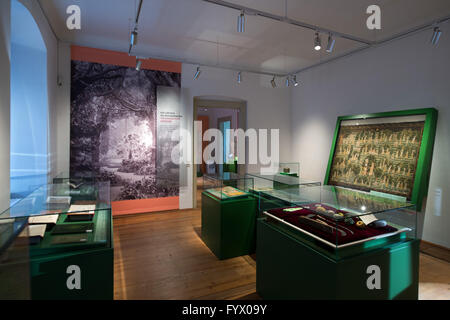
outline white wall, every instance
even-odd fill
[[[450,206],[450,139],[450,60],[450,30],[449,23],[441,25],[443,34],[437,47],[430,46],[431,30],[425,31],[409,37],[338,60],[304,72],[298,78],[301,82],[301,87],[291,89],[292,156],[300,162],[302,172],[306,178],[324,180],[325,173],[337,117],[343,115],[347,115],[397,110],[434,107],[439,110],[437,130],[423,234],[423,239],[443,246],[450,247]],[[442,199],[437,198],[435,190],[442,190]]]
[[[281,80],[277,89],[273,89],[270,84],[271,77],[242,73],[242,83],[237,83],[237,73],[231,71],[213,68],[202,67],[202,73],[198,80],[192,80],[197,66],[188,64],[183,64],[182,78],[183,100],[185,107],[184,113],[185,121],[188,130],[192,133],[193,119],[193,101],[194,97],[206,97],[218,99],[218,97],[240,99],[247,102],[247,128],[264,129],[280,129],[280,160],[285,161],[290,161],[291,154],[290,151],[291,142],[290,135],[290,102],[289,89],[283,86]],[[192,186],[187,189],[188,194],[183,197],[187,201],[182,201],[181,207],[192,207]],[[187,171],[188,177],[192,177],[193,166],[190,166]]]
[[[10,193],[10,1],[0,1],[0,68],[1,72],[0,81],[0,187],[0,213],[9,207]]]

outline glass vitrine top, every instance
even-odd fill
[[[415,210],[415,205],[409,202],[398,199],[371,193],[347,189],[340,187],[326,185],[324,186],[312,186],[305,188],[290,188],[282,190],[276,190],[274,196],[290,202],[295,205],[308,206],[309,209],[319,214],[326,215],[335,218],[338,211],[346,212],[356,216],[361,216],[400,209],[407,209]],[[330,207],[334,209],[325,208]]]
[[[89,178],[93,178],[97,177],[97,174],[91,171],[85,171],[81,173],[79,173],[75,175],[72,173],[68,171],[65,171],[61,172],[55,176],[55,179],[69,179],[73,178],[76,179]]]
[[[248,173],[247,175],[251,177],[255,177],[283,184],[288,186],[292,186],[307,185],[313,184],[316,185],[321,183],[319,182],[314,182],[314,181],[301,178],[294,176],[276,174],[274,175],[266,175],[255,173]]]
[[[111,209],[110,192],[110,182],[81,182],[76,185],[69,183],[53,184],[45,185],[36,190],[25,198],[19,201],[13,206],[0,214],[0,220],[13,218],[50,215],[69,213],[73,213],[90,212],[98,210]]]
[[[245,176],[232,172],[224,172],[222,173],[215,174],[209,175],[204,175],[205,180],[206,179],[210,179],[224,181],[229,181],[236,180],[245,179]]]

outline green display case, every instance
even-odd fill
[[[438,111],[434,108],[424,108],[389,112],[344,116],[338,117],[330,152],[324,184],[340,185],[366,191],[375,190],[392,194],[401,194],[417,206],[418,211],[425,212],[423,207],[426,202],[436,130],[438,115]],[[372,126],[370,133],[376,133],[386,128],[395,132],[404,126],[409,130],[417,130],[417,137],[414,137],[415,146],[411,139],[400,139],[396,141],[390,137],[384,141],[377,137],[363,136],[364,143],[368,145],[368,151],[359,153],[357,159],[362,160],[368,158],[369,162],[375,162],[375,169],[383,168],[380,161],[388,148],[389,152],[393,154],[398,151],[402,152],[386,160],[390,162],[387,167],[388,171],[375,172],[358,183],[337,181],[333,177],[334,168],[339,170],[337,163],[339,154],[339,145],[341,133],[349,126],[356,128]],[[374,182],[378,180],[385,175],[392,178],[395,187],[389,186],[383,190],[376,190],[382,188]],[[406,192],[400,188],[396,188],[398,180],[403,180],[408,187]],[[357,161],[350,161],[345,167],[358,171],[355,167]],[[413,150],[406,150],[406,157],[403,150],[398,150],[399,145]],[[403,165],[412,166],[412,170],[404,171]],[[355,141],[351,147],[356,146],[361,140],[361,135],[359,141]],[[351,160],[353,155],[346,154],[346,159]],[[393,168],[397,170],[400,166],[399,172],[394,172]],[[420,124],[419,131],[416,124]],[[372,145],[376,147],[371,149]]]
[[[40,188],[1,214],[0,218],[4,220],[22,217],[27,218],[29,224],[27,228],[30,242],[29,256],[30,260],[31,299],[113,299],[113,237],[109,182],[84,182],[79,185],[75,185],[64,183],[47,185]]]
[[[28,224],[26,218],[17,218],[15,219],[1,219],[0,224],[0,300],[29,300],[31,297],[30,270],[29,243],[27,237],[27,232],[26,228]]]
[[[424,213],[438,113],[436,109],[429,108],[338,117],[324,182],[325,186],[271,191],[273,197],[280,199],[280,207],[267,209],[257,223],[257,290],[261,297],[269,299],[418,299],[419,241],[417,231],[419,211]]]
[[[257,225],[257,291],[264,299],[418,299],[418,262],[419,252],[417,234],[417,214],[415,205],[410,202],[389,196],[331,186],[302,188],[299,194],[295,192],[289,195],[284,189],[285,201],[290,202],[290,206],[264,211],[264,217],[259,219]]]
[[[253,253],[255,249],[256,215],[257,208],[256,199],[249,191],[253,186],[253,179],[232,173],[225,173],[222,175],[208,176],[204,175],[204,190],[202,193],[202,238],[204,242],[219,259],[226,259]]]

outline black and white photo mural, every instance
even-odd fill
[[[71,176],[95,175],[102,180],[109,180],[111,184],[111,201],[131,200],[179,196],[179,167],[169,161],[161,161],[161,157],[165,158],[170,157],[171,150],[166,150],[169,144],[158,146],[157,136],[165,134],[158,131],[157,87],[180,87],[181,75],[177,73],[149,70],[138,71],[134,68],[81,61],[72,61],[71,90],[71,109],[70,166]]]

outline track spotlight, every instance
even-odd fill
[[[276,88],[277,86],[275,79],[275,75],[271,81],[271,84],[273,88]]]
[[[314,49],[317,51],[321,50],[322,46],[321,45],[321,40],[318,32],[315,33],[314,45]]]
[[[136,70],[139,71],[141,70],[142,62],[142,60],[138,59],[136,61]]]
[[[433,31],[433,35],[431,41],[431,42],[433,45],[437,45],[441,36],[442,32],[439,27],[435,27]]]
[[[292,79],[294,85],[296,88],[299,84],[297,80],[296,75],[294,75]]]
[[[240,82],[241,84],[242,78],[241,72],[238,72],[237,81],[240,85]]]
[[[328,53],[332,53],[335,45],[335,39],[333,38],[331,33],[330,33],[328,38],[328,42],[326,50]]]
[[[199,77],[201,73],[200,67],[197,67],[197,69],[194,76],[193,80],[197,80]]]
[[[246,19],[244,11],[241,11],[240,15],[238,17],[237,28],[237,32],[240,33],[244,33],[245,31],[245,23]]]

